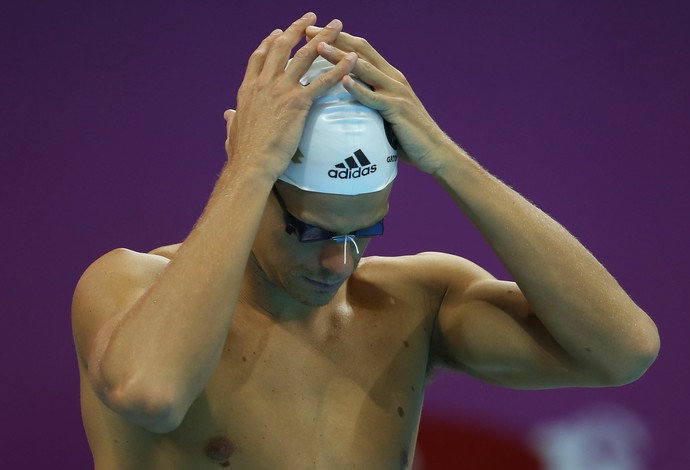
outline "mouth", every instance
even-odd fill
[[[345,280],[341,280],[333,283],[325,282],[318,281],[307,277],[304,278],[308,284],[318,290],[323,291],[330,291],[328,292],[336,291],[342,284]]]

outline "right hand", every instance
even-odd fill
[[[275,181],[285,170],[296,150],[302,134],[306,117],[314,100],[352,71],[357,57],[354,52],[344,56],[333,69],[304,87],[299,82],[317,56],[317,46],[320,42],[333,43],[342,29],[342,22],[334,20],[319,32],[318,41],[310,41],[297,51],[290,65],[286,68],[291,51],[305,35],[306,28],[316,22],[316,15],[309,12],[284,31],[275,30],[260,44],[249,60],[244,79],[237,95],[237,110],[235,115],[230,109],[225,114],[228,125],[228,135],[226,146],[230,164],[257,169],[265,173]]]
[[[377,110],[390,125],[399,142],[398,157],[427,173],[434,174],[446,167],[448,161],[456,162],[455,152],[448,150],[458,148],[431,117],[403,74],[389,63],[368,41],[341,31],[332,44],[319,44],[318,53],[333,64],[342,60],[347,53],[354,52],[358,58],[352,73],[369,86],[364,86],[347,76],[343,81],[343,86],[355,99],[364,105]],[[322,29],[310,26],[306,32],[308,39],[315,40]]]

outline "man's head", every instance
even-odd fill
[[[390,128],[378,112],[357,102],[339,82],[315,101],[307,117],[301,140],[296,153],[285,172],[280,179],[305,191],[341,195],[356,195],[380,191],[391,183],[397,174],[397,157],[395,139]],[[302,85],[307,85],[324,73],[333,68],[332,64],[319,56],[301,80]]]
[[[267,281],[302,304],[314,306],[324,305],[331,300],[341,286],[354,272],[370,240],[369,234],[378,233],[379,226],[388,211],[388,198],[391,188],[390,184],[380,191],[352,196],[337,195],[305,191],[278,180],[267,203],[262,222],[256,237],[253,249],[253,260]]]
[[[393,180],[397,174],[397,157],[393,134],[378,112],[355,101],[339,83],[315,101],[308,115],[300,144],[294,158],[276,184],[267,206],[253,252],[255,261],[267,280],[303,304],[316,306],[328,303],[340,286],[355,270],[372,235],[382,235],[383,219],[388,210],[388,198]],[[301,81],[304,86],[334,66],[319,56]]]

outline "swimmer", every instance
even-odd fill
[[[660,344],[656,327],[595,258],[559,224],[492,175],[447,136],[430,117],[404,77],[367,42],[344,32],[338,19],[319,29],[311,12],[266,37],[249,60],[235,111],[227,110],[226,164],[199,220],[184,242],[141,253],[119,248],[97,259],[80,278],[73,300],[73,330],[79,361],[83,418],[96,469],[385,469],[411,468],[426,381],[436,368],[445,367],[494,384],[515,388],[593,387],[622,385],[638,379],[654,361]],[[364,257],[370,237],[381,236],[399,160],[433,176],[487,240],[515,280],[498,280],[481,267],[455,254],[429,253],[396,257]],[[288,63],[292,49],[306,36],[308,40]]]

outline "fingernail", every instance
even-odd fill
[[[305,14],[304,13],[303,19],[309,19],[313,17],[314,15],[314,13],[313,12],[309,12]]]
[[[354,52],[349,52],[344,58],[353,62],[357,59],[358,55]]]
[[[275,30],[269,35],[274,36],[281,34],[282,32],[282,30],[281,29],[277,29]]]
[[[324,52],[331,52],[333,51],[333,47],[329,44],[324,42],[321,42],[321,46]]]
[[[339,20],[335,19],[328,23],[327,27],[333,28],[337,26],[340,22]]]

